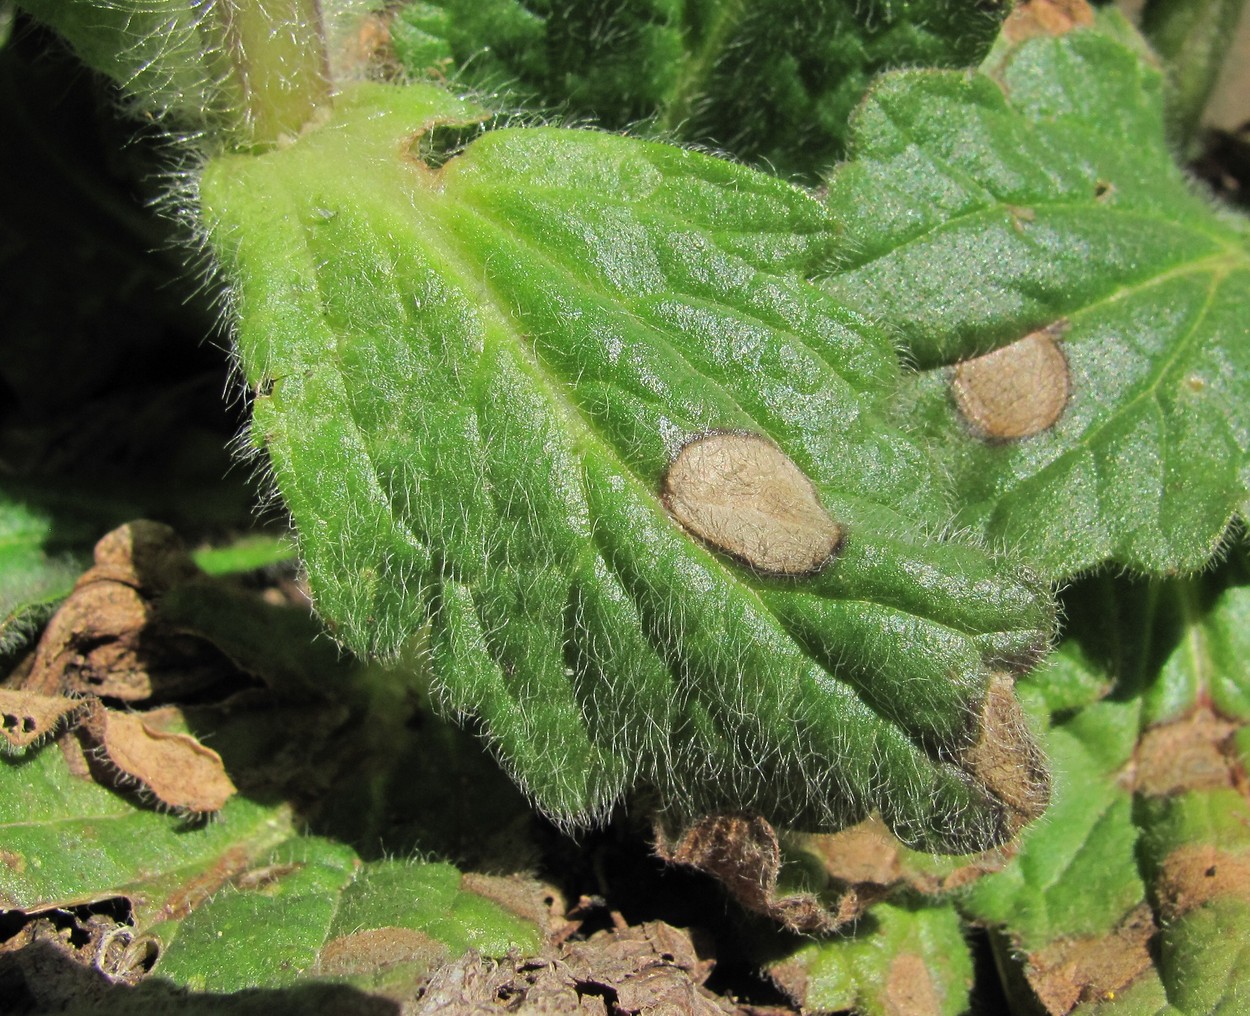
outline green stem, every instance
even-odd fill
[[[242,132],[240,146],[268,147],[296,134],[317,115],[318,110],[329,105],[331,89],[319,0],[220,0],[220,12],[232,74],[229,86],[238,102]]]

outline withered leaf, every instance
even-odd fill
[[[0,688],[0,732],[12,748],[24,748],[38,741],[57,728],[61,721],[79,710],[84,704],[79,700],[59,695],[44,695],[26,691]]]
[[[676,833],[670,833],[657,824],[654,829],[657,854],[667,862],[694,868],[715,877],[741,906],[777,921],[789,930],[807,934],[822,934],[836,929],[857,917],[870,899],[861,897],[858,887],[847,886],[841,894],[830,893],[828,901],[812,892],[779,892],[778,883],[782,862],[780,842],[771,824],[757,815],[718,814],[703,817]]]
[[[122,773],[136,780],[167,807],[197,813],[215,812],[237,791],[225,770],[221,757],[189,735],[163,732],[153,728],[137,714],[112,711],[96,703],[85,723],[85,730],[103,751],[108,761]]]

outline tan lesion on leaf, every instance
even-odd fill
[[[1133,791],[1150,796],[1174,795],[1193,790],[1207,790],[1235,786],[1239,779],[1239,767],[1232,759],[1232,739],[1239,728],[1237,724],[1219,717],[1209,709],[1199,708],[1172,722],[1151,727],[1140,738],[1127,777]]]
[[[1061,36],[1075,29],[1094,25],[1094,11],[1087,0],[1025,0],[1015,7],[1004,23],[1002,33],[1009,42],[1018,43],[1034,37]]]
[[[1129,912],[1109,934],[1059,939],[1027,956],[1024,974],[1043,1010],[1050,1016],[1065,1016],[1082,1003],[1105,999],[1122,991],[1154,965],[1148,946],[1157,929],[1149,905],[1142,903]]]
[[[671,461],[662,483],[662,499],[670,514],[693,536],[761,572],[778,575],[801,576],[817,573],[835,557],[845,537],[845,528],[828,515],[812,482],[779,446],[761,435],[736,431],[710,431],[686,442]]]
[[[1067,407],[1071,387],[1069,367],[1060,340],[1066,328],[1066,322],[1058,322],[984,355],[963,361],[956,365],[952,373],[951,390],[956,408],[973,433],[984,440],[998,442],[1019,440],[1040,434],[1056,424]]]
[[[1200,907],[1220,899],[1250,900],[1250,858],[1209,844],[1192,844],[1177,848],[1164,859],[1154,883],[1162,920],[1171,922]]]
[[[1050,780],[1044,757],[1032,735],[1014,691],[1014,681],[1009,674],[998,672],[992,675],[982,704],[976,740],[963,754],[962,762],[979,784],[1003,805],[1002,820],[1007,839],[1013,838],[1020,829],[1043,813],[1050,798]]]

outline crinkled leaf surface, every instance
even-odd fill
[[[588,116],[609,127],[625,127],[653,117],[668,134],[717,147],[788,172],[819,174],[842,149],[849,117],[876,72],[893,66],[965,66],[977,63],[988,49],[1008,5],[980,0],[892,0],[886,4],[846,0],[649,0],[616,4],[579,0],[553,5],[532,0],[422,0],[399,9],[391,28],[397,54],[409,72],[451,72],[459,80],[524,101]]]
[[[1193,190],[1173,163],[1164,139],[1160,73],[1139,52],[1096,30],[1078,30],[1060,38],[1035,38],[1006,53],[991,74],[900,73],[878,83],[855,118],[854,160],[833,173],[829,207],[846,228],[842,269],[825,283],[826,290],[893,329],[919,367],[905,411],[936,446],[951,471],[960,499],[957,520],[1020,552],[1042,573],[1061,577],[1106,561],[1153,573],[1198,568],[1207,562],[1247,495],[1250,436],[1250,257],[1246,224],[1216,210]],[[949,365],[1049,325],[1060,329],[1072,379],[1067,408],[1052,429],[1020,440],[990,443],[972,436],[948,395]]]
[[[234,283],[242,364],[255,393],[254,431],[294,517],[318,607],[342,640],[359,651],[395,653],[425,629],[446,706],[477,718],[512,774],[546,811],[568,821],[600,815],[640,778],[660,786],[674,805],[751,807],[797,822],[843,823],[877,807],[905,839],[943,849],[970,847],[1005,836],[1003,805],[952,759],[972,741],[991,667],[1017,669],[1037,657],[1052,622],[1044,593],[980,549],[927,536],[947,514],[924,451],[876,412],[898,377],[889,341],[805,280],[829,251],[834,223],[806,192],[709,156],[619,137],[556,129],[490,131],[436,170],[418,159],[427,130],[480,115],[435,88],[364,86],[341,94],[333,121],[280,152],[211,162],[200,186],[210,237]],[[838,557],[815,576],[769,577],[705,548],[667,515],[658,493],[668,462],[687,439],[719,428],[765,435],[794,461],[847,535]]]

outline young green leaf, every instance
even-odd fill
[[[878,807],[905,840],[963,850],[1007,837],[1032,813],[983,765],[987,743],[1035,763],[1026,732],[1005,719],[990,674],[1028,667],[1045,647],[1052,620],[1044,591],[977,547],[929,536],[946,518],[944,495],[922,450],[876,411],[895,385],[899,368],[885,338],[805,280],[828,253],[834,225],[819,202],[790,185],[699,153],[592,132],[551,129],[491,131],[435,170],[416,156],[432,127],[470,122],[480,114],[436,88],[363,86],[341,94],[333,121],[279,152],[210,162],[200,183],[208,234],[234,284],[241,366],[255,394],[253,433],[293,514],[319,611],[355,651],[395,654],[425,630],[446,708],[476,718],[510,771],[545,811],[568,823],[599,817],[636,782],[657,784],[675,808],[757,808],[776,820],[839,825]],[[714,434],[729,436],[726,461],[788,479],[791,492],[807,491],[802,509],[761,511],[769,526],[796,525],[804,546],[827,545],[802,566],[778,565],[725,519],[742,492],[721,501],[708,528],[664,502],[665,481],[702,512],[720,480],[669,475],[683,447]]]
[[[873,908],[870,926],[861,931],[807,943],[783,960],[770,964],[767,973],[805,1013],[851,1010],[863,1016],[893,1016],[897,1014],[924,1013],[936,1016],[954,1016],[969,1011],[973,958],[963,938],[960,916],[950,904],[911,906],[883,902]]]
[[[904,411],[934,444],[956,483],[959,522],[1020,553],[1043,574],[1059,577],[1108,561],[1150,573],[1199,568],[1211,558],[1231,518],[1246,504],[1250,474],[1250,343],[1246,342],[1245,308],[1250,302],[1250,229],[1196,194],[1171,159],[1164,136],[1160,73],[1140,52],[1097,30],[1077,30],[1060,38],[1034,38],[995,58],[993,74],[900,73],[881,80],[855,118],[853,159],[830,177],[829,208],[845,226],[841,269],[823,284],[830,294],[893,328],[918,367]],[[954,365],[1041,331],[1063,354],[1033,364],[1030,387],[1004,369],[1000,385],[1039,393],[1063,386],[1070,392],[1061,404],[1016,406],[1016,414],[1042,422],[1026,433],[989,428],[950,391]]]

